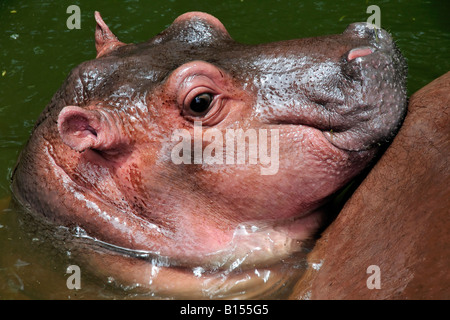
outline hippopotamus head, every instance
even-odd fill
[[[168,265],[189,270],[199,266],[206,272],[235,268],[237,263],[241,269],[270,264],[298,251],[303,240],[311,238],[322,225],[327,212],[319,209],[323,203],[371,163],[381,146],[395,135],[406,110],[406,64],[389,34],[364,23],[351,24],[342,34],[256,45],[241,44],[233,40],[219,20],[205,13],[192,12],[181,15],[166,30],[144,43],[126,44],[119,41],[96,12],[97,28],[95,34],[97,57],[74,68],[39,118],[13,174],[13,190],[18,201],[35,213],[59,225],[82,228],[86,234],[105,243],[136,252],[146,252],[165,259]]]

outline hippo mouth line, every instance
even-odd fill
[[[210,274],[218,274],[222,273],[227,274],[236,270],[240,271],[248,271],[260,268],[267,268],[276,265],[284,259],[296,254],[301,254],[304,250],[295,236],[304,232],[302,222],[311,223],[316,220],[318,216],[322,216],[321,212],[317,211],[305,215],[296,220],[297,223],[292,224],[287,227],[281,225],[272,230],[271,233],[262,230],[261,235],[255,232],[257,237],[264,239],[257,248],[243,246],[243,248],[237,248],[236,246],[244,243],[249,235],[248,230],[244,225],[237,228],[231,242],[221,250],[205,254],[200,259],[180,258],[173,257],[169,255],[164,255],[157,251],[137,249],[130,248],[104,241],[89,235],[85,230],[80,227],[75,227],[71,229],[66,228],[73,238],[75,246],[80,245],[84,248],[98,252],[136,259],[150,264],[156,267],[169,268],[174,268],[191,272],[198,268]],[[263,255],[273,249],[274,256],[269,256],[263,259],[257,260]],[[273,245],[278,242],[283,244],[277,250]],[[254,243],[252,239],[249,244]]]
[[[308,130],[315,133],[314,137],[318,139],[324,143],[329,147],[336,153],[344,155],[349,153],[362,156],[372,152],[378,147],[376,145],[370,146],[363,148],[347,148],[342,146],[337,143],[335,139],[340,139],[335,135],[347,132],[344,130],[335,130],[329,127],[319,125],[303,123],[294,122],[290,123],[282,121],[279,125],[288,126],[294,126],[301,129]]]
[[[159,253],[155,251],[135,249],[133,249],[121,246],[90,236],[86,231],[79,227],[75,227],[72,231],[72,236],[78,239],[88,242],[84,244],[90,245],[88,246],[93,249],[97,249],[105,251],[112,253],[124,255],[132,258],[136,258],[144,260],[150,261],[154,264],[160,266],[175,266],[177,262],[173,261],[169,261],[170,257],[163,256]]]

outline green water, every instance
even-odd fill
[[[340,33],[352,22],[366,21],[370,14],[365,12],[368,6],[374,4],[381,8],[381,26],[392,33],[408,62],[409,68],[408,93],[413,93],[434,79],[450,70],[450,36],[450,1],[421,1],[417,0],[401,1],[350,1],[346,0],[320,1],[288,1],[234,0],[218,1],[180,0],[124,1],[112,0],[90,1],[63,0],[57,1],[17,0],[0,0],[0,299],[26,298],[76,298],[76,294],[69,295],[65,287],[52,287],[53,294],[43,294],[42,277],[61,277],[60,283],[65,283],[60,271],[49,272],[54,266],[43,263],[46,267],[34,273],[27,272],[32,266],[26,250],[35,250],[20,235],[15,217],[15,211],[7,207],[7,199],[10,194],[9,179],[18,154],[28,137],[35,120],[71,69],[81,62],[95,57],[93,12],[98,9],[113,32],[124,42],[140,42],[149,39],[164,29],[179,15],[188,11],[203,11],[212,14],[221,20],[233,38],[240,42],[251,43],[269,42],[288,39]],[[77,4],[81,10],[81,29],[68,30],[66,22],[70,15],[66,13],[67,6]]]

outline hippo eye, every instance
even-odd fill
[[[190,111],[195,115],[202,115],[209,110],[210,107],[213,100],[213,95],[209,93],[203,93],[194,97],[190,103],[189,106]]]

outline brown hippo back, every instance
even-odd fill
[[[450,148],[449,137],[450,71],[420,90],[410,98],[409,113],[402,128],[390,147],[347,203],[338,217],[324,233],[309,257],[309,264],[313,266],[297,285],[291,298],[306,299],[450,299],[450,276],[447,269],[450,264],[450,215],[449,162]],[[367,271],[372,264],[379,267],[379,289],[369,289],[367,284],[375,274],[372,270]]]

